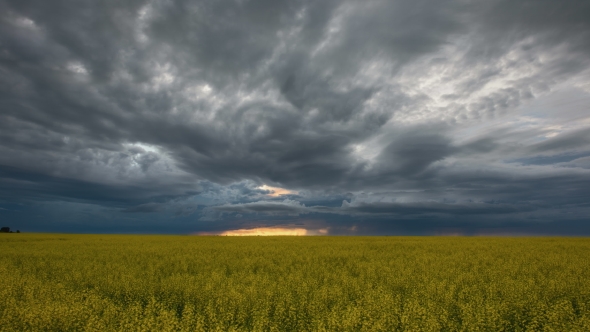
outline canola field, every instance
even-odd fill
[[[590,331],[590,238],[398,237],[220,237],[31,234],[0,234],[0,331]]]

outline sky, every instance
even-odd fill
[[[213,234],[275,234],[278,229],[294,235],[590,235],[590,0],[484,0],[290,1],[78,0],[0,0],[0,224],[27,232]]]

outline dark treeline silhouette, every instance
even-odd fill
[[[12,233],[14,232],[10,230],[10,227],[1,227],[0,229],[0,233]],[[16,233],[20,233],[20,230],[16,230]]]

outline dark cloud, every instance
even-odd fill
[[[346,211],[369,214],[381,214],[398,216],[419,215],[433,215],[440,214],[457,216],[468,215],[478,215],[482,214],[486,215],[503,214],[507,214],[533,210],[539,207],[491,203],[448,204],[435,202],[401,203],[393,202],[389,203],[383,202],[363,203],[353,204],[344,203],[343,207]]]
[[[187,232],[224,227],[288,223],[307,218],[343,234],[356,227],[362,233],[433,233],[441,225],[475,234],[494,224],[510,229],[532,220],[548,223],[569,220],[568,227],[582,229],[589,195],[590,120],[587,106],[590,96],[590,4],[586,1],[497,0],[482,2],[416,0],[390,1],[186,1],[132,0],[103,2],[79,1],[0,0],[0,218],[14,218],[36,230],[58,227],[60,218],[68,221],[68,230],[104,231],[109,229],[127,232],[158,229],[158,225],[174,224],[175,229]],[[53,222],[35,218],[39,211],[51,211]],[[528,224],[550,232],[558,227]],[[480,221],[479,227],[468,223],[469,217]]]
[[[306,207],[299,202],[287,199],[283,201],[260,201],[248,203],[234,204],[227,204],[215,206],[209,209],[215,211],[233,213],[249,213],[274,214],[285,215],[306,213]]]
[[[409,177],[419,174],[435,162],[442,160],[452,154],[455,150],[450,139],[433,128],[425,127],[419,127],[417,128],[409,128],[406,133],[399,135],[395,135],[390,139],[392,142],[386,145],[378,158],[380,167],[387,169],[381,171],[384,173],[391,172],[395,172],[398,176]]]
[[[514,160],[514,162],[518,162],[527,165],[546,165],[559,164],[574,161],[590,156],[590,151],[586,152],[578,153],[566,153],[557,155],[543,156],[542,155]]]
[[[540,143],[536,144],[532,147],[533,151],[538,152],[544,152],[565,151],[575,149],[588,149],[590,146],[590,129],[585,128],[583,129],[564,134],[546,140]]]
[[[153,203],[148,203],[142,204],[128,208],[125,209],[124,212],[131,213],[149,213],[161,211],[163,207],[163,205],[159,203],[155,203],[151,202]]]

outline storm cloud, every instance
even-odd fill
[[[586,1],[495,0],[475,2],[459,0],[341,1],[163,1],[159,0],[87,1],[0,0],[0,222],[24,230],[184,233],[266,226],[303,225],[337,234],[433,234],[446,227],[469,233],[589,233],[590,155],[590,3]]]

